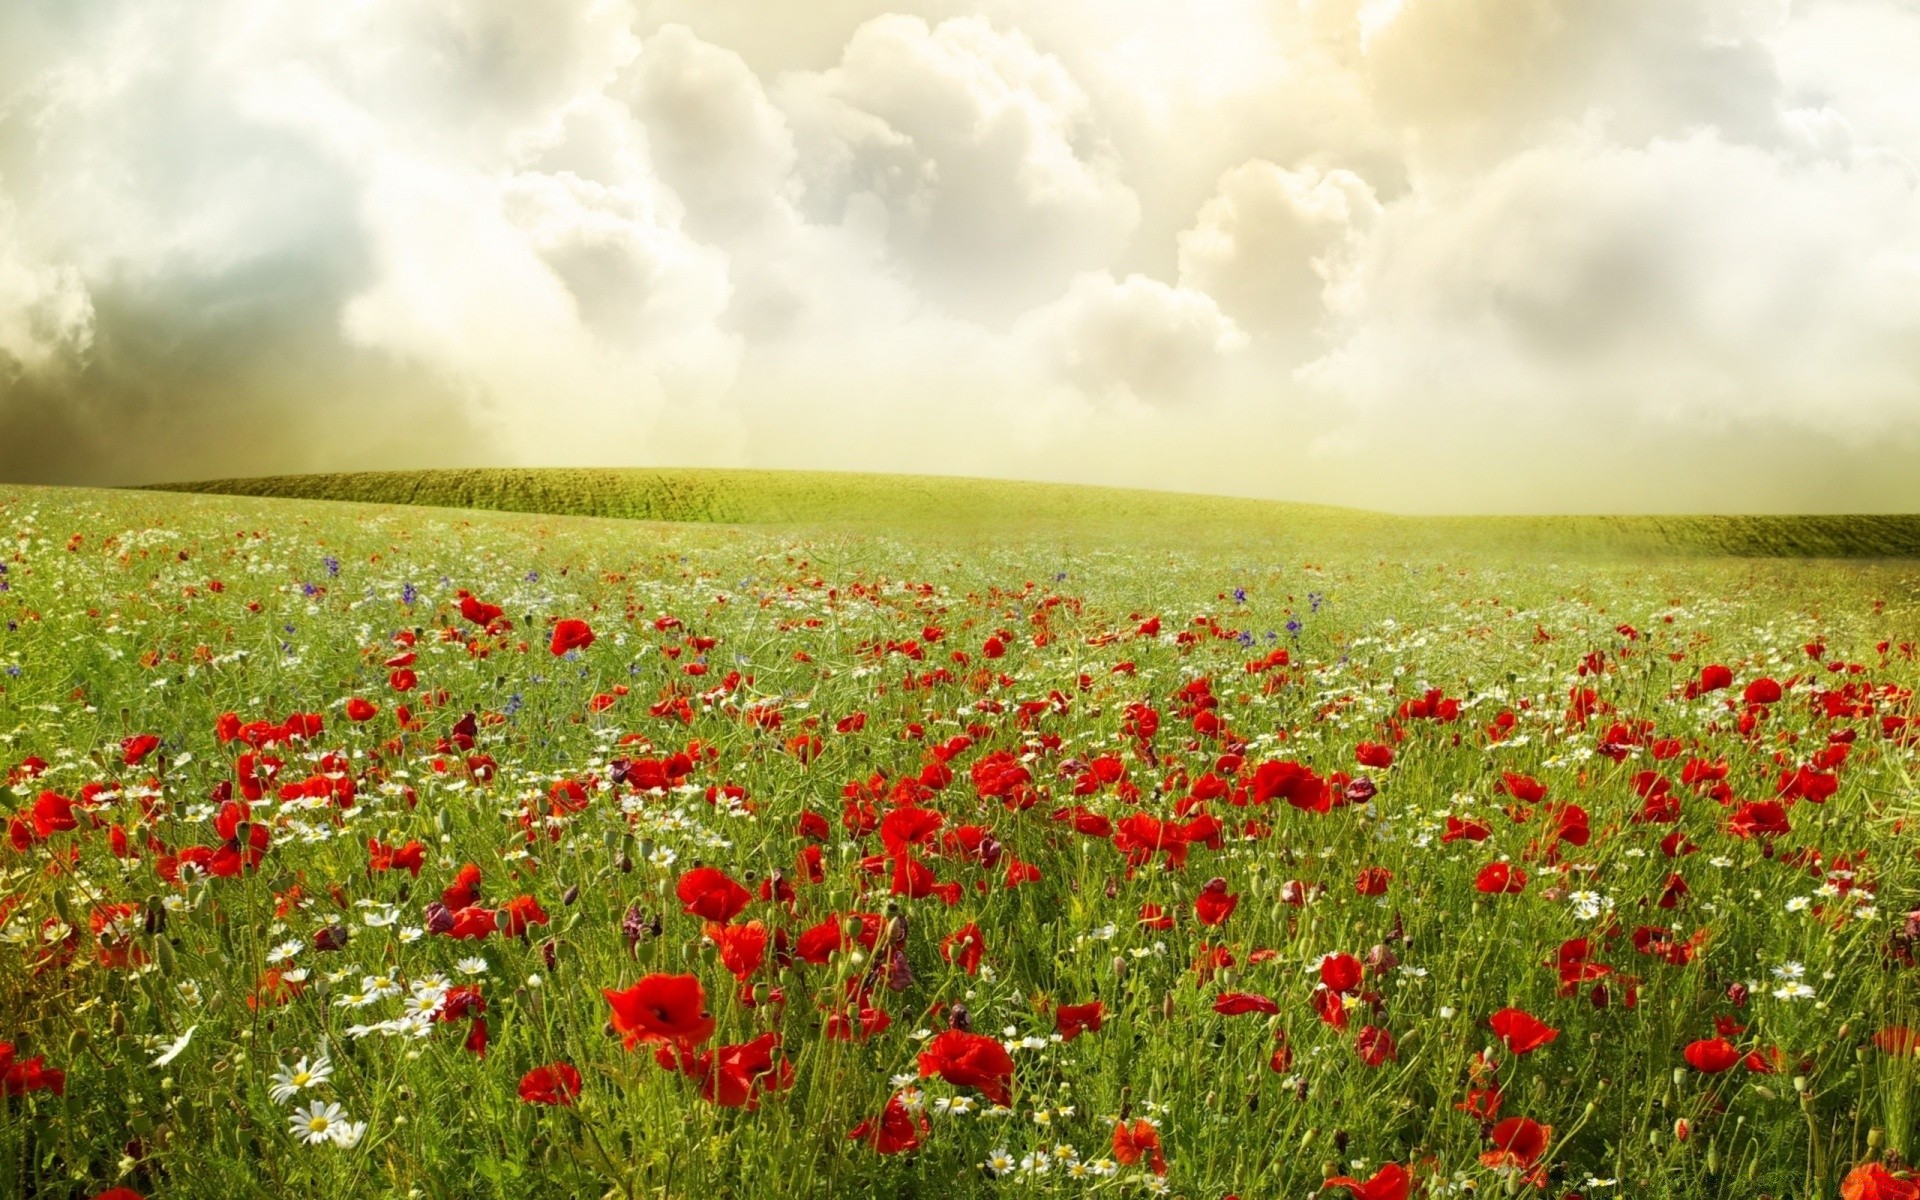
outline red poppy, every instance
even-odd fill
[[[463,618],[473,624],[485,626],[504,614],[501,607],[483,602],[465,590],[458,592],[459,606]]]
[[[1056,1029],[1063,1041],[1071,1041],[1084,1032],[1100,1030],[1104,1014],[1104,1007],[1101,1001],[1095,1001],[1074,1005],[1060,1005],[1055,1008]]]
[[[1854,1168],[1841,1180],[1840,1191],[1841,1200],[1920,1200],[1920,1181],[1909,1174],[1896,1175],[1881,1164],[1869,1162]]]
[[[346,702],[345,713],[349,720],[356,722],[363,722],[369,720],[378,715],[379,710],[377,706],[364,698],[352,697]]]
[[[1205,884],[1194,902],[1195,916],[1203,925],[1216,926],[1221,924],[1232,914],[1240,899],[1239,894],[1229,893],[1226,879],[1216,877]]]
[[[889,1155],[909,1152],[918,1148],[930,1130],[929,1121],[909,1108],[900,1094],[896,1093],[889,1098],[880,1117],[863,1121],[847,1134],[849,1140],[866,1140],[878,1154]]]
[[[741,925],[709,926],[708,933],[717,945],[721,962],[738,980],[745,982],[763,963],[768,942],[768,933],[763,923],[756,920]]]
[[[1525,1117],[1512,1117],[1495,1124],[1488,1136],[1496,1149],[1481,1154],[1480,1162],[1487,1167],[1530,1169],[1546,1150],[1552,1138],[1552,1128]]]
[[[675,975],[657,973],[646,976],[625,991],[602,990],[612,1010],[611,1022],[615,1031],[621,1034],[628,1049],[648,1042],[673,1042],[690,1046],[705,1042],[714,1033],[715,1021],[705,1010],[706,996],[700,981],[693,974]]]
[[[752,893],[721,870],[706,866],[694,868],[682,875],[677,884],[676,893],[683,905],[683,911],[711,922],[725,923],[745,909],[752,899]]]
[[[96,1194],[91,1200],[145,1200],[141,1193],[123,1186],[115,1186]]]
[[[1549,1026],[1524,1010],[1516,1008],[1503,1008],[1492,1015],[1488,1024],[1502,1040],[1511,1054],[1524,1055],[1550,1043],[1558,1037],[1559,1031]]]
[[[1387,768],[1393,763],[1393,752],[1390,747],[1380,743],[1362,742],[1356,746],[1356,760],[1359,765],[1375,768]]]
[[[1241,992],[1226,992],[1217,996],[1212,1007],[1217,1014],[1231,1016],[1257,1013],[1271,1015],[1279,1012],[1279,1005],[1272,999],[1262,994]]]
[[[1546,794],[1546,786],[1532,777],[1511,772],[1503,772],[1502,787],[1510,795],[1525,804],[1538,803]]]
[[[1377,1067],[1390,1060],[1397,1060],[1397,1044],[1388,1030],[1368,1024],[1360,1030],[1356,1039],[1356,1051],[1362,1062],[1369,1067]]]
[[[1010,1087],[1014,1073],[1014,1063],[1003,1045],[995,1038],[958,1029],[950,1029],[933,1037],[918,1057],[921,1078],[937,1075],[952,1084],[977,1088],[997,1105],[1010,1104]]]
[[[148,734],[141,734],[124,738],[121,744],[123,764],[129,766],[136,765],[145,759],[159,744],[160,739],[156,735]]]
[[[586,621],[574,618],[567,618],[557,621],[554,627],[549,647],[551,653],[557,657],[571,650],[588,648],[595,640],[595,633]]]
[[[569,1106],[580,1092],[582,1084],[580,1073],[571,1065],[565,1062],[555,1062],[529,1070],[519,1082],[519,1095],[522,1102],[554,1106]]]
[[[946,961],[956,963],[969,975],[978,975],[984,952],[984,935],[976,923],[970,922],[942,940],[941,947],[942,956]]]
[[[523,935],[531,925],[545,925],[549,923],[549,915],[531,895],[520,895],[511,900],[498,912],[498,925],[501,932],[509,937]]]
[[[1722,1036],[1709,1039],[1697,1040],[1684,1047],[1683,1056],[1688,1064],[1698,1071],[1705,1073],[1719,1073],[1730,1069],[1740,1062],[1742,1055],[1730,1041]]]
[[[1473,819],[1463,819],[1449,814],[1446,820],[1445,829],[1440,840],[1445,844],[1464,839],[1475,842],[1483,841],[1491,835],[1491,826],[1485,822]]]
[[[1355,889],[1358,894],[1364,896],[1381,896],[1388,890],[1392,877],[1392,872],[1385,867],[1371,866],[1361,870],[1355,878]]]
[[[1363,968],[1359,960],[1351,954],[1342,953],[1325,956],[1319,964],[1319,976],[1322,984],[1332,992],[1343,995],[1357,990],[1362,980]]]
[[[1920,1055],[1920,1032],[1906,1026],[1892,1025],[1877,1031],[1874,1036],[1875,1045],[1884,1053],[1895,1056],[1904,1057]]]
[[[1405,1167],[1396,1163],[1385,1163],[1368,1180],[1361,1181],[1348,1176],[1333,1176],[1324,1180],[1322,1187],[1344,1187],[1354,1200],[1408,1200],[1411,1184],[1411,1175]]]
[[[746,1043],[722,1046],[702,1054],[694,1054],[684,1045],[662,1045],[655,1054],[662,1067],[678,1070],[700,1082],[702,1098],[724,1107],[754,1109],[765,1092],[784,1090],[792,1085],[794,1072],[791,1061],[773,1056],[782,1039],[777,1032],[769,1032]]]
[[[1123,1120],[1115,1121],[1113,1136],[1113,1157],[1122,1165],[1131,1166],[1145,1159],[1155,1175],[1164,1176],[1168,1170],[1158,1131],[1154,1124],[1146,1118],[1137,1118],[1130,1122]]]
[[[1528,877],[1526,872],[1503,861],[1497,861],[1488,864],[1479,871],[1475,880],[1475,890],[1485,894],[1518,894],[1524,890]]]

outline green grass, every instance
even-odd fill
[[[784,471],[665,469],[489,469],[294,475],[162,485],[160,490],[705,523],[835,525],[880,529],[1013,530],[1029,534],[1126,534],[1159,537],[1255,538],[1304,529],[1324,537],[1362,538],[1392,546],[1483,546],[1564,554],[1875,558],[1920,558],[1920,515],[1408,518],[1333,507],[1164,492],[920,476]]]
[[[1831,1197],[1860,1163],[1913,1160],[1920,1062],[1877,1034],[1920,1023],[1920,976],[1905,914],[1920,905],[1914,714],[1920,570],[1909,563],[1684,556],[1737,542],[1592,538],[1607,522],[1420,522],[1202,498],[853,477],[502,474],[492,477],[675,524],[397,505],[472,501],[500,490],[368,490],[380,504],[0,486],[0,812],[20,841],[0,840],[0,1040],[66,1074],[66,1091],[0,1096],[0,1196],[92,1197],[114,1183],[156,1197],[688,1197],[1308,1197],[1326,1177],[1406,1164],[1431,1196]],[[653,973],[697,975],[717,1026],[704,1050],[777,1032],[792,1081],[751,1110],[724,1106],[608,1033],[604,996]],[[900,971],[841,950],[819,966],[770,958],[738,984],[675,889],[695,863],[796,886],[792,905],[755,901],[736,917],[786,939],[849,912],[904,916]],[[945,825],[990,827],[998,856],[912,852],[955,896],[894,897],[883,838],[847,827],[847,787],[892,805],[958,735],[950,783],[919,798]],[[323,730],[268,750],[282,767],[249,815],[272,839],[256,869],[221,878],[178,869],[188,848],[222,849],[221,796],[254,761],[216,733],[223,713],[250,723],[320,713]],[[1554,1127],[1536,1176],[1488,1164],[1489,1127],[1464,1109],[1496,1010],[1522,1007],[1559,1032],[1526,1056],[1496,1050],[1502,1112]],[[922,1034],[945,1029],[959,1001],[975,1030],[1017,1041],[1010,1114],[986,1116],[979,1088],[919,1073]],[[480,867],[479,908],[532,896],[549,923],[468,942],[429,932],[429,908],[467,862]],[[1371,778],[1376,797],[1325,812],[1232,800],[1261,762]],[[1112,820],[1221,821],[1176,869],[1054,818],[1076,806]],[[392,1035],[410,989],[440,977],[479,986],[491,1042],[475,1056],[472,1013]],[[846,1134],[911,1087],[930,1120],[920,1149],[888,1157]],[[1789,832],[1741,837],[1734,818],[1810,763],[1835,792],[1785,808]],[[1158,1119],[1168,1168],[1072,1178],[1112,1154],[1117,1117]],[[1331,952],[1372,963],[1340,1030],[1315,1011],[1316,963]],[[1682,1055],[1719,1021],[1779,1073],[1700,1073]],[[317,1098],[367,1126],[356,1145],[301,1145],[288,1114]],[[684,791],[613,783],[613,761],[695,749]],[[863,979],[891,1026],[860,1042],[828,1037],[828,1020]],[[522,1103],[524,1073],[566,1061],[585,1081],[572,1108]],[[334,1074],[285,1103],[269,1094],[276,1068],[325,1051]],[[1556,956],[1583,936],[1608,973],[1563,989]],[[1056,1044],[1054,1006],[1100,1000],[1102,1028]],[[421,873],[374,870],[368,842],[422,844]],[[1025,760],[1031,807],[992,795],[990,764]],[[1240,902],[1222,925],[1200,924],[1194,902],[1216,876]],[[556,618],[589,620],[594,644],[556,658],[546,645]],[[942,947],[969,923],[983,932],[983,970],[971,976]],[[803,812],[828,822],[817,884],[801,871]],[[1502,858],[1530,877],[1518,894],[1484,895],[1474,881]],[[76,801],[72,828],[35,829],[43,791]],[[1645,821],[1644,771],[1668,780],[1677,808]],[[1370,1067],[1358,1053],[1365,1025],[1391,1033],[1397,1056]],[[1729,666],[1734,687],[1689,699],[1684,689],[1709,663]],[[461,588],[504,608],[491,630],[462,617]],[[1275,1015],[1218,1013],[1226,992],[1270,996]],[[1546,800],[1521,805],[1501,783],[1507,771],[1539,779]],[[1434,688],[1462,706],[1451,722],[1408,709]],[[1777,704],[1744,704],[1742,688],[1766,676],[1785,685]],[[1682,774],[1694,761],[1726,764],[1725,794]],[[401,994],[352,1006],[367,976],[391,976]],[[1484,821],[1486,841],[1443,840],[1449,817]],[[1390,767],[1356,767],[1360,742],[1392,745]],[[412,682],[392,676],[401,634],[415,638]],[[555,784],[581,781],[586,804],[554,807]],[[130,764],[122,740],[145,733],[160,744]],[[271,971],[306,970],[296,995],[273,987]],[[1694,949],[1662,956],[1642,926]],[[1366,867],[1390,873],[1378,895],[1359,891]],[[1017,1165],[996,1179],[981,1165],[1004,1149]],[[349,721],[348,698],[372,700],[378,716]],[[1013,860],[1040,876],[1007,886]]]

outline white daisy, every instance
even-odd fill
[[[347,1124],[347,1115],[338,1104],[315,1100],[304,1110],[296,1109],[290,1116],[290,1131],[309,1146],[337,1140],[341,1126]]]
[[[329,1056],[322,1054],[315,1059],[301,1058],[290,1068],[282,1063],[272,1076],[270,1095],[277,1102],[286,1102],[298,1094],[302,1089],[316,1086],[330,1078],[332,1067]]]

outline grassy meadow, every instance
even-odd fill
[[[876,476],[570,471],[289,477],[159,492],[0,487],[0,1099],[0,1194],[54,1197],[990,1197],[1907,1196],[1920,1094],[1920,793],[1916,788],[1920,521],[1903,518],[1416,519],[1191,496]]]

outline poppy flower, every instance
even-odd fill
[[[498,913],[498,925],[501,932],[510,937],[523,935],[531,925],[545,925],[549,923],[550,917],[533,896],[521,895],[507,902]]]
[[[952,1084],[976,1088],[996,1104],[1010,1104],[1010,1087],[1014,1073],[1014,1063],[1004,1046],[995,1038],[958,1029],[949,1029],[932,1038],[918,1057],[921,1078],[937,1075]]]
[[[1894,1025],[1883,1028],[1875,1033],[1873,1040],[1877,1048],[1883,1053],[1898,1057],[1907,1057],[1920,1055],[1920,1032],[1906,1026]]]
[[[1742,1055],[1730,1041],[1723,1037],[1693,1041],[1684,1048],[1683,1055],[1688,1064],[1698,1071],[1705,1073],[1719,1073],[1730,1069],[1741,1061]]]
[[[1554,1041],[1559,1035],[1559,1031],[1546,1024],[1524,1010],[1516,1008],[1503,1008],[1492,1015],[1489,1024],[1494,1033],[1502,1039],[1511,1054],[1525,1055]]]
[[[1363,1063],[1369,1067],[1378,1067],[1389,1060],[1397,1060],[1397,1043],[1389,1031],[1379,1027],[1369,1025],[1362,1028],[1356,1038],[1356,1052]]]
[[[1095,1001],[1074,1005],[1060,1005],[1055,1008],[1056,1029],[1063,1041],[1071,1041],[1084,1032],[1100,1030],[1104,1014],[1104,1007],[1101,1001]]]
[[[586,621],[574,618],[565,618],[556,622],[552,634],[549,649],[554,656],[561,656],[571,650],[588,648],[595,640],[595,633]]]
[[[472,624],[486,626],[503,615],[503,609],[499,606],[483,602],[467,591],[462,590],[458,593],[459,607],[463,618]]]
[[[136,765],[145,759],[159,744],[159,737],[151,734],[141,734],[124,738],[121,744],[123,764],[129,766]]]
[[[655,973],[645,977],[624,991],[602,990],[612,1010],[611,1022],[615,1031],[621,1034],[628,1049],[648,1042],[671,1042],[689,1046],[703,1043],[714,1033],[715,1021],[705,1010],[706,996],[700,981],[693,974],[677,975]]]
[[[683,1045],[662,1045],[656,1053],[663,1068],[676,1069],[700,1082],[702,1098],[724,1107],[752,1109],[757,1108],[760,1096],[766,1092],[784,1090],[792,1085],[794,1074],[791,1061],[773,1056],[782,1041],[779,1032],[769,1032],[746,1043],[722,1046],[702,1054],[693,1054]]]
[[[1346,1176],[1333,1176],[1324,1180],[1322,1187],[1344,1187],[1354,1200],[1407,1200],[1411,1186],[1411,1175],[1405,1167],[1396,1163],[1385,1163],[1365,1181]]]
[[[1486,864],[1475,877],[1475,890],[1484,894],[1518,894],[1524,890],[1528,877],[1525,871],[1506,862],[1498,861]]]
[[[745,909],[752,899],[752,893],[721,870],[705,866],[694,868],[681,876],[675,889],[685,912],[711,922],[725,923]]]
[[[1479,1155],[1482,1165],[1494,1168],[1516,1168],[1524,1171],[1531,1169],[1550,1144],[1553,1128],[1524,1117],[1513,1117],[1501,1121],[1490,1130],[1488,1135],[1495,1149]]]
[[[123,1186],[115,1186],[94,1195],[92,1200],[145,1200],[141,1193]]]
[[[1154,1124],[1146,1118],[1137,1118],[1132,1121],[1117,1120],[1114,1127],[1112,1149],[1114,1159],[1122,1165],[1130,1166],[1145,1160],[1155,1175],[1165,1176],[1168,1170],[1158,1131]]]
[[[565,1062],[555,1062],[529,1070],[519,1082],[519,1097],[525,1103],[555,1106],[569,1106],[580,1092],[582,1084],[580,1073],[571,1065]]]
[[[1367,767],[1384,769],[1392,765],[1393,759],[1393,752],[1390,747],[1380,743],[1362,742],[1356,746],[1355,758],[1358,764]]]
[[[1446,820],[1445,827],[1441,840],[1444,845],[1459,840],[1478,842],[1486,840],[1492,833],[1491,826],[1486,822],[1449,815]]]
[[[1363,968],[1359,960],[1351,954],[1342,953],[1325,956],[1319,964],[1319,976],[1322,984],[1335,994],[1347,994],[1357,990],[1362,980]]]
[[[1880,1163],[1869,1162],[1854,1168],[1841,1180],[1840,1191],[1841,1200],[1920,1200],[1920,1181],[1909,1175],[1896,1175]]]
[[[947,962],[959,964],[968,975],[978,975],[985,948],[984,934],[976,923],[970,922],[941,941],[941,955]]]
[[[918,1148],[931,1129],[927,1119],[909,1108],[899,1092],[888,1098],[879,1119],[865,1119],[846,1135],[851,1140],[866,1140],[878,1154],[889,1155],[909,1152]]]
[[[1263,994],[1240,992],[1227,992],[1219,995],[1213,1003],[1213,1009],[1218,1014],[1230,1016],[1258,1013],[1271,1015],[1279,1013],[1279,1004]]]
[[[763,923],[756,920],[744,924],[710,927],[708,932],[718,948],[722,963],[740,982],[745,982],[763,963],[768,942],[768,933]]]
[[[378,715],[379,709],[375,704],[361,697],[352,697],[346,702],[345,713],[349,720],[356,722],[364,722],[373,718]]]
[[[1216,877],[1205,884],[1194,902],[1195,916],[1203,925],[1216,926],[1221,924],[1232,914],[1240,899],[1239,894],[1229,893],[1226,879]]]

